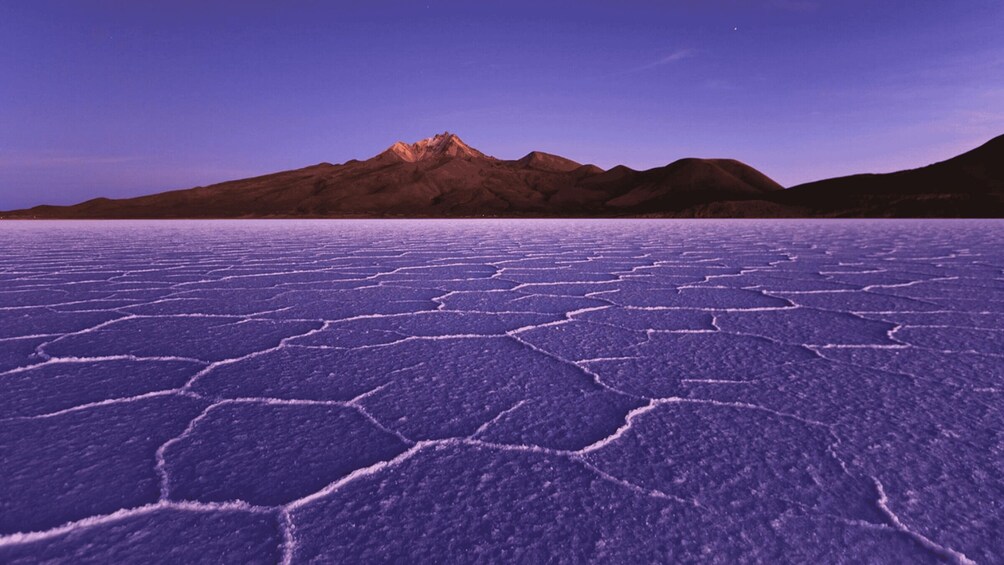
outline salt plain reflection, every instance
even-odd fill
[[[473,220],[463,221],[0,222],[0,561],[141,562],[151,557],[192,562],[425,561],[474,562],[824,561],[999,562],[1004,559],[1004,401],[1004,221],[590,221]]]

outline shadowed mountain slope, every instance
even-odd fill
[[[1004,217],[1004,136],[1000,136],[979,147],[956,157],[921,168],[885,174],[863,174],[818,181],[793,187],[773,197],[773,202],[797,210],[803,210],[813,215],[836,216],[903,217]]]

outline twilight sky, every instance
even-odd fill
[[[0,0],[0,210],[45,203],[68,204],[99,196],[120,197],[200,185],[309,165],[370,157],[400,139],[411,142],[448,129],[485,153],[512,160],[535,148],[606,167],[621,163],[638,169],[660,166],[685,156],[738,158],[786,185],[850,173],[892,171],[947,158],[1004,133],[1004,6],[1000,0],[822,0],[438,1],[266,2],[252,1]]]

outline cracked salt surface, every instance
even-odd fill
[[[846,561],[991,563],[1004,561],[1004,324],[1004,223],[996,221],[481,221],[293,222],[26,222],[0,226],[0,562],[453,562]]]

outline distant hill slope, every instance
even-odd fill
[[[862,174],[819,181],[796,186],[773,196],[772,201],[780,205],[809,212],[813,215],[836,216],[901,217],[1004,217],[1004,136],[1000,136],[975,149],[951,159],[921,168],[885,174]]]
[[[277,217],[545,217],[659,215],[675,215],[691,205],[723,199],[744,200],[782,189],[779,185],[754,169],[735,161],[685,159],[664,167],[640,172],[621,167],[608,171],[561,157],[535,151],[518,160],[509,161],[492,158],[468,146],[455,135],[446,133],[412,144],[397,143],[371,159],[335,165],[324,163],[300,169],[209,186],[120,200],[96,199],[72,206],[40,206],[3,215],[10,217],[66,218],[214,218]]]
[[[336,165],[323,163],[299,169],[208,186],[119,200],[99,198],[71,206],[42,206],[0,214],[4,218],[122,219],[127,218],[266,218],[321,217],[342,218],[453,217],[1004,217],[1004,135],[960,156],[919,169],[879,175],[857,175],[809,183],[786,190],[756,169],[732,159],[681,159],[663,167],[640,171],[621,166],[606,170],[535,150],[518,160],[502,160],[483,154],[448,132],[411,144],[398,142],[373,158]]]

